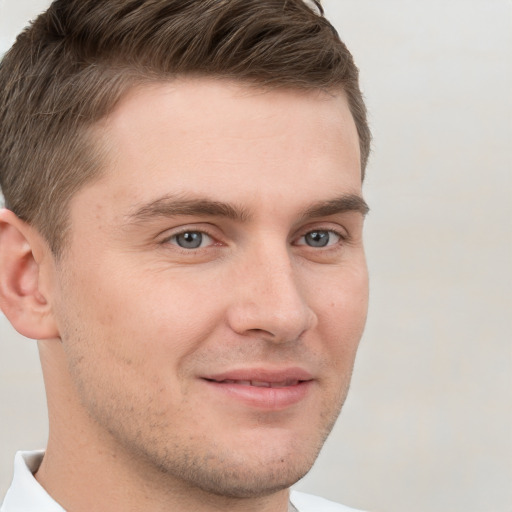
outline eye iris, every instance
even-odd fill
[[[314,231],[305,235],[305,240],[307,244],[313,247],[324,247],[328,244],[329,240],[329,233],[326,231]]]
[[[176,242],[180,247],[190,249],[194,249],[200,247],[203,241],[203,237],[202,233],[196,232],[186,232],[180,234],[176,236]]]

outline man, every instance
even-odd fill
[[[0,305],[17,331],[38,341],[48,401],[50,432],[46,453],[18,453],[13,481],[1,511],[215,511],[311,512],[350,510],[345,507],[288,489],[310,469],[344,402],[367,308],[367,275],[361,232],[367,208],[360,191],[371,140],[352,57],[317,6],[294,0],[58,0],[23,33],[3,60],[0,72],[0,175],[6,206],[0,215]]]

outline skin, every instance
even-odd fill
[[[367,311],[368,284],[362,237],[365,205],[361,198],[360,160],[357,133],[344,94],[285,90],[264,91],[229,82],[193,79],[135,88],[94,131],[108,149],[102,177],[79,191],[70,202],[70,237],[62,258],[56,262],[38,232],[5,210],[0,217],[1,262],[6,262],[0,280],[2,307],[19,331],[38,339],[49,405],[50,439],[36,479],[69,512],[164,510],[199,511],[228,510],[287,511],[288,487],[310,469],[344,402]],[[246,380],[262,380],[264,387],[248,386]]]

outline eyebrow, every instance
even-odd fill
[[[188,199],[178,196],[167,195],[162,197],[141,206],[127,216],[128,223],[141,223],[159,217],[190,216],[210,216],[223,217],[232,220],[242,222],[249,219],[249,215],[246,209],[232,204],[211,200],[207,198]]]
[[[192,216],[207,216],[222,217],[239,222],[247,222],[251,217],[250,212],[243,207],[233,204],[213,200],[206,198],[184,198],[180,196],[166,195],[139,207],[127,215],[127,224],[139,224],[159,217]],[[328,200],[316,202],[308,207],[300,216],[304,219],[329,216],[347,212],[355,212],[365,216],[369,211],[369,207],[361,196],[354,194],[345,194],[339,197]]]
[[[359,213],[364,216],[368,214],[369,210],[369,207],[365,201],[360,195],[354,194],[345,194],[340,197],[329,200],[316,203],[310,206],[303,214],[303,218],[308,218],[323,217],[348,212],[354,212]]]

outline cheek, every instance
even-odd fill
[[[122,367],[128,366],[130,371],[152,372],[156,377],[162,369],[179,366],[181,360],[196,350],[221,322],[222,309],[220,297],[204,285],[178,275],[169,275],[164,272],[147,272],[143,275],[118,269],[114,272],[85,272],[69,280],[65,294],[67,298],[65,315],[70,316],[73,324],[67,329],[69,336],[74,337],[78,331],[91,347],[91,357],[107,360]],[[73,290],[80,290],[79,294]]]
[[[338,365],[351,366],[355,357],[359,342],[363,332],[366,320],[368,305],[368,279],[365,266],[350,272],[346,272],[334,281],[336,285],[331,284],[320,297],[321,305],[317,307],[318,325],[320,337],[324,342],[328,344],[331,355]]]
[[[315,292],[315,300],[319,314],[330,318],[330,322],[341,323],[345,326],[341,331],[342,332],[355,328],[360,330],[365,323],[368,306],[368,277],[366,266],[361,264],[355,267],[345,269],[323,279],[322,286],[317,286],[318,292]]]

